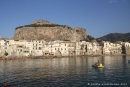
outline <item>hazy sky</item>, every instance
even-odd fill
[[[53,23],[64,25],[67,25],[73,28],[76,27],[86,28],[87,34],[97,38],[110,33],[125,33],[130,32],[130,0],[0,0],[0,36],[8,38],[9,37],[13,37],[15,28],[19,26],[27,25],[32,23],[35,20],[47,20]]]

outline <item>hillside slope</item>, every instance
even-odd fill
[[[130,33],[112,33],[108,34],[99,38],[95,39],[98,40],[103,40],[112,42],[121,41],[130,41]]]

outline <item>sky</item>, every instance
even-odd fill
[[[107,34],[112,33],[126,33],[130,32],[130,0],[0,0],[0,36],[4,37],[5,38],[9,38],[14,36],[14,32],[15,28],[21,26],[30,24],[35,20],[48,20],[49,22],[58,24],[63,25],[67,25],[73,28],[77,27],[86,29],[87,34],[92,36],[95,38],[101,37]]]

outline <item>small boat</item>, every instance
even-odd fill
[[[104,66],[100,63],[98,66],[97,64],[91,65],[94,67],[99,68],[103,68]]]

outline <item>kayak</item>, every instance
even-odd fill
[[[105,66],[93,65],[91,66],[98,68],[103,68]]]

